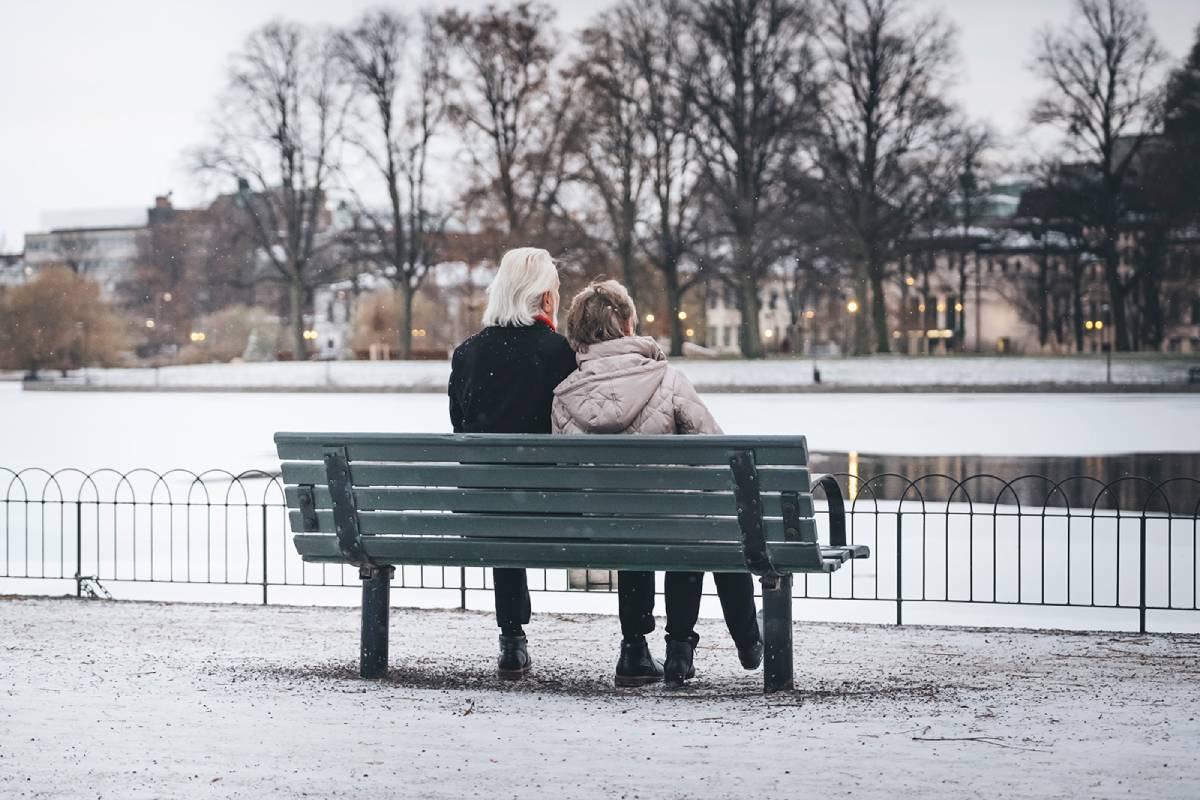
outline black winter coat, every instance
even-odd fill
[[[551,406],[555,387],[576,369],[576,356],[565,338],[554,331],[544,322],[539,321],[528,327],[488,327],[466,340],[454,351],[448,393],[452,425],[455,433],[516,433],[551,434]]]

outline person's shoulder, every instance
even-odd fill
[[[683,371],[668,362],[665,366],[663,385],[668,388],[674,393],[690,391],[694,393],[695,389],[691,381]]]
[[[573,358],[574,352],[565,336],[543,325],[537,325],[538,346],[543,352],[553,355],[561,355],[568,354]]]
[[[462,342],[454,349],[452,358],[456,359],[460,358],[466,353],[476,348],[485,337],[489,328],[484,328],[469,337]]]

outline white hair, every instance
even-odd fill
[[[541,312],[541,299],[546,292],[556,292],[559,286],[559,276],[553,260],[547,250],[527,247],[510,250],[503,255],[497,274],[487,289],[488,303],[482,319],[483,326],[529,326],[534,324],[535,316]]]

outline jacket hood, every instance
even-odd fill
[[[620,433],[628,429],[651,400],[666,375],[667,364],[665,355],[655,340],[649,337],[625,337],[592,345],[577,356],[579,368],[558,386],[554,393],[571,418],[584,430],[590,433]]]

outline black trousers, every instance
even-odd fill
[[[752,577],[746,573],[713,573],[726,625],[734,642],[740,647],[759,639]],[[680,640],[693,639],[702,596],[704,572],[667,572],[665,579],[666,608],[667,616],[666,632],[669,639]],[[623,637],[628,638],[654,631],[654,572],[622,572],[618,574],[619,615]]]
[[[530,621],[531,609],[526,570],[521,568],[493,568],[493,578],[497,624],[502,630],[520,627]]]
[[[619,615],[623,637],[631,637],[649,633],[655,629],[654,611],[655,597],[654,572],[629,572],[623,571],[618,573]],[[530,622],[531,612],[526,570],[518,568],[493,568],[493,578],[497,624],[502,629],[519,627]]]
[[[729,573],[717,572],[713,577],[726,625],[732,639],[739,648],[760,639],[754,597],[753,579],[749,573]],[[694,627],[698,618],[703,588],[704,572],[667,572],[665,578],[667,623],[666,630],[668,639],[676,640],[695,639]]]
[[[618,574],[618,594],[619,614],[622,636],[627,639],[652,632],[655,627],[654,613],[655,599],[655,572],[621,571]]]
[[[727,628],[734,642],[740,647],[759,639],[752,577],[746,573],[713,573],[714,580]],[[619,618],[623,637],[630,638],[652,632],[655,627],[654,613],[655,599],[654,572],[622,571],[618,573]],[[667,622],[666,631],[669,639],[683,640],[693,638],[702,597],[704,572],[667,572],[665,580]],[[531,610],[526,571],[519,568],[493,568],[493,577],[497,624],[502,629],[519,627],[530,622]]]

